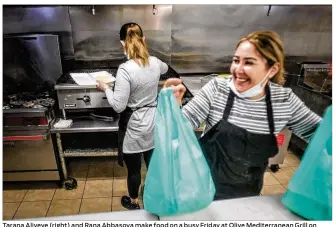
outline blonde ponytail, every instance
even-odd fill
[[[140,26],[134,23],[129,23],[128,26],[123,26],[126,31],[125,38],[125,45],[126,53],[129,59],[133,59],[135,62],[141,66],[144,66],[149,65],[149,54]]]

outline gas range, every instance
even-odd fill
[[[54,88],[57,92],[59,109],[63,110],[63,115],[65,115],[65,110],[87,109],[104,108],[111,108],[107,100],[105,93],[97,90],[96,85],[78,85],[71,77],[70,73],[89,73],[101,71],[106,71],[115,77],[116,75],[117,69],[83,69],[81,70],[77,70],[69,72],[64,74],[58,79]]]
[[[29,92],[13,93],[8,95],[4,98],[3,109],[3,120],[4,132],[22,130],[49,129],[49,124],[54,118],[54,113],[53,108],[55,104],[55,100],[50,93],[45,91],[43,92],[38,91],[36,92]]]
[[[44,108],[49,108],[53,107],[55,103],[55,99],[54,99],[50,96],[49,92],[21,92],[23,93],[19,93],[8,95],[6,99],[4,99],[3,108],[3,110],[13,109],[27,109],[31,108],[35,109]]]
[[[4,181],[29,181],[52,180],[59,180],[60,178],[56,158],[50,133],[50,127],[55,117],[53,109],[55,101],[51,96],[49,92],[23,92],[14,94],[7,95],[4,100],[3,111],[3,160],[4,164],[3,169],[3,175]]]

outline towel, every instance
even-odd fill
[[[60,119],[54,126],[56,128],[67,128],[71,127],[72,123],[73,125],[73,120],[69,119],[69,120]]]

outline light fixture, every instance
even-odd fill
[[[153,5],[153,10],[152,11],[153,15],[156,15],[158,12],[157,7],[156,9],[155,5]]]
[[[92,15],[95,15],[95,9],[93,4],[92,9]]]
[[[268,12],[267,11],[267,16],[271,15],[270,14],[271,8],[273,6],[269,5]]]

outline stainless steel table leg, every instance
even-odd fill
[[[64,180],[66,180],[68,177],[67,170],[65,162],[64,154],[63,149],[61,138],[61,137],[60,133],[56,133],[56,138],[59,154],[60,159],[63,173]]]
[[[66,119],[66,114],[65,109],[62,109],[63,120],[64,119]]]
[[[64,180],[63,184],[64,186],[67,190],[71,190],[77,188],[77,183],[76,179],[69,177],[68,176],[65,160],[65,157],[63,148],[61,139],[61,135],[60,133],[56,133],[56,139],[59,152],[60,160],[63,172]]]

